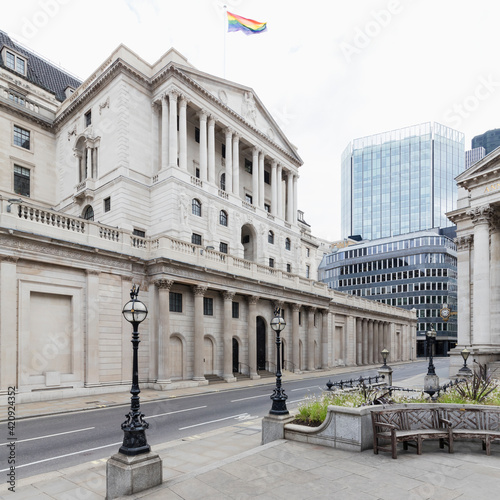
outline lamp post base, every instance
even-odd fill
[[[110,500],[121,497],[131,495],[150,488],[157,486],[162,483],[162,461],[158,454],[150,452],[141,455],[129,456],[122,453],[117,453],[108,459],[106,469],[106,500]]]
[[[288,414],[282,415],[275,415],[270,413],[270,414],[265,416],[262,421],[262,440],[261,444],[263,445],[276,440],[284,439],[284,425],[293,421],[295,417]]]

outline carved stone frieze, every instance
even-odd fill
[[[159,279],[154,281],[155,286],[159,289],[161,289],[169,291],[172,286],[174,283],[174,281],[173,280],[163,279]]]
[[[235,292],[223,291],[225,292],[222,292],[223,299],[228,301],[232,301],[233,300],[235,296]]]
[[[473,240],[473,235],[464,235],[466,236],[461,236],[456,238],[455,241],[456,246],[457,244],[457,251],[461,251],[468,250]]]
[[[474,225],[479,224],[489,224],[493,221],[494,212],[493,208],[489,205],[482,205],[484,206],[475,207],[470,209],[465,213],[470,216]]]

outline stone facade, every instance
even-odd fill
[[[466,347],[471,351],[471,358],[482,363],[492,363],[500,360],[500,228],[499,220],[500,208],[500,150],[495,150],[456,178],[459,192],[457,209],[447,215],[457,226],[458,310],[458,342],[452,358],[451,371],[453,375],[464,364],[459,352]]]
[[[62,102],[48,89],[6,67],[0,67],[0,198],[0,393],[10,386],[18,386],[21,401],[128,389],[132,373],[131,328],[120,313],[133,284],[140,285],[140,299],[148,305],[149,316],[140,327],[139,372],[142,385],[162,390],[178,386],[207,384],[206,375],[218,375],[231,383],[235,370],[256,378],[261,370],[275,370],[275,341],[270,325],[275,307],[282,307],[287,325],[284,331],[282,360],[286,370],[315,370],[337,365],[380,363],[379,351],[386,346],[391,352],[391,361],[409,359],[414,351],[416,322],[414,313],[332,291],[315,280],[324,245],[297,214],[297,184],[302,160],[252,89],[198,71],[173,48],[152,66],[122,45],[84,82],[68,90]],[[29,145],[19,143],[19,129],[29,133]],[[23,95],[22,103],[9,98],[9,88]],[[20,52],[30,65],[29,52]]]

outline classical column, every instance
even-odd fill
[[[207,115],[205,111],[201,110],[198,114],[199,119],[200,137],[199,159],[200,163],[200,174],[202,181],[207,181],[207,174],[208,176],[207,167]]]
[[[265,155],[263,151],[260,151],[259,156],[259,199],[258,204],[259,208],[264,208],[265,189],[264,186],[265,186],[264,179],[264,161]]]
[[[232,341],[233,337],[232,322],[232,305],[235,294],[234,292],[228,292],[226,291],[222,293],[224,304],[224,313],[223,336],[223,378],[228,382],[232,382],[236,380],[233,374],[232,355]]]
[[[198,286],[193,287],[194,297],[194,373],[193,380],[200,381],[205,381],[204,372],[204,330],[203,299],[208,287]]]
[[[299,318],[300,304],[292,304],[292,360],[294,372],[300,371],[300,341]]]
[[[165,94],[161,96],[162,111],[161,124],[161,170],[168,168],[168,107],[167,95]]]
[[[122,337],[121,342],[121,377],[122,383],[132,383],[133,359],[131,348],[131,324],[126,320],[122,313],[121,324]],[[130,299],[130,292],[132,288],[132,276],[122,276],[121,281],[121,304],[126,304]]]
[[[326,369],[329,365],[329,339],[333,339],[331,332],[331,316],[328,310],[322,310],[320,315],[321,349],[321,368]]]
[[[232,155],[233,157],[232,148],[232,135],[233,131],[229,128],[226,128],[225,133],[225,182],[226,190],[229,194],[233,192],[233,168]]]
[[[277,215],[279,218],[283,218],[283,188],[282,169],[282,165],[278,163],[277,172],[277,180],[276,184],[277,192]]]
[[[181,96],[179,103],[179,167],[183,170],[187,170],[187,100],[185,96]]]
[[[157,384],[170,384],[170,320],[170,290],[174,282],[166,279],[159,279],[154,282],[158,290],[158,295],[159,299],[158,306],[158,355],[158,371]]]
[[[177,92],[170,92],[169,95],[169,167],[177,166]]]
[[[490,327],[490,254],[489,231],[490,222],[493,214],[492,208],[488,205],[486,205],[469,210],[466,214],[471,216],[474,227],[474,251],[473,264],[474,274],[473,279],[474,295],[473,328],[473,346],[483,346],[491,344]]]
[[[84,178],[92,178],[92,148],[88,146],[86,149],[86,177]]]
[[[316,308],[312,307],[308,307],[308,317],[307,340],[307,369],[311,371],[315,369],[315,348],[316,330],[314,324],[314,320]]]
[[[158,108],[155,102],[151,102],[152,110],[152,126],[153,148],[153,156],[152,169],[153,173],[157,173],[159,170],[159,153],[160,149],[159,147],[160,143],[159,128],[159,113]]]
[[[372,364],[374,364],[374,321],[370,319],[369,321],[368,319],[368,348],[367,363],[371,365]]]
[[[362,361],[363,365],[369,364],[368,363],[368,321],[365,317],[363,320],[362,331]]]
[[[87,270],[87,289],[86,320],[87,326],[85,348],[85,387],[98,385],[100,381],[99,372],[99,359],[100,355],[99,350],[99,296],[99,272],[94,270]]]
[[[259,163],[258,165],[259,153],[260,151],[254,146],[253,151],[252,166],[252,200],[254,206],[258,206],[259,202]]]
[[[374,321],[373,330],[373,354],[374,364],[378,364],[380,360],[379,359],[379,328],[380,322],[378,321]]]
[[[470,299],[471,285],[471,246],[473,239],[473,235],[467,235],[456,238],[455,242],[457,246],[457,310],[461,312],[457,316],[457,323],[458,333],[457,344],[461,346],[469,346],[472,344],[471,333],[471,303]]]
[[[29,380],[24,380],[23,373],[30,375],[30,371],[29,367],[18,367],[17,337],[16,333],[17,329],[17,304],[18,298],[17,285],[17,257],[5,256],[0,256],[0,391],[7,391],[9,387],[18,387],[29,383]],[[20,380],[17,379],[17,372],[20,371]],[[2,396],[6,404],[7,398]]]
[[[217,184],[215,177],[215,120],[213,116],[209,116],[208,119],[208,173],[207,178],[209,182]]]
[[[298,191],[298,176],[294,174],[293,179],[293,210],[292,219],[291,223],[296,224],[297,222],[298,197],[297,193]]]
[[[249,310],[248,315],[248,361],[251,379],[256,379],[260,378],[257,371],[257,353],[256,330],[257,303],[259,298],[255,296],[249,296],[248,299]]]
[[[232,191],[236,196],[240,196],[239,183],[239,135],[233,134],[232,140],[233,142],[232,152],[233,154],[232,158],[233,158],[232,164],[233,168],[232,187]]]
[[[346,320],[345,329],[346,327],[345,340],[346,340],[344,350],[346,355],[345,362],[346,366],[356,366],[356,362],[357,340],[356,342],[357,330],[356,319],[352,315],[348,315]]]
[[[277,173],[277,161],[273,159],[272,163],[271,178],[271,189],[272,193],[271,202],[271,214],[275,216],[277,215],[278,199]]]
[[[290,170],[288,173],[287,180],[287,215],[286,219],[291,225],[293,222],[293,210],[294,206],[293,197],[293,175]]]
[[[356,334],[355,338],[356,350],[356,359],[355,364],[358,366],[362,365],[362,339],[363,341],[362,322],[363,322],[362,318],[356,318]]]

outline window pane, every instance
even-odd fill
[[[17,126],[14,126],[14,143],[15,145],[29,150],[30,148],[30,132]]]
[[[169,292],[169,310],[172,312],[182,312],[182,294],[173,292]]]
[[[15,165],[14,168],[14,192],[22,196],[30,197],[30,170],[26,168]]]
[[[213,316],[213,300],[212,298],[204,297],[204,315]]]

